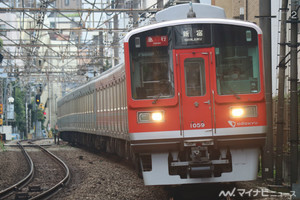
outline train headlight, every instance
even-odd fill
[[[154,112],[153,114],[152,112],[151,118],[152,116],[152,120],[157,122],[162,121],[163,117],[163,116],[162,112]]]
[[[146,123],[163,122],[164,120],[164,111],[148,111],[150,112],[144,111],[146,112],[139,112],[137,113],[137,117],[138,123]]]
[[[245,112],[243,108],[232,108],[231,113],[232,117],[242,117],[243,116]]]
[[[232,106],[234,107],[230,107],[230,117],[233,118],[240,118],[253,117],[257,117],[257,106]]]

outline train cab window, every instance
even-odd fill
[[[130,50],[130,56],[131,64],[130,62],[131,79],[132,99],[143,99],[170,98],[174,97],[175,90],[174,87],[174,73],[172,61],[172,50],[170,46],[171,42],[169,40],[171,32],[167,27],[162,29],[158,29],[145,32],[132,36],[129,42]]]
[[[216,59],[217,91],[219,95],[228,95],[247,94],[251,94],[260,92],[260,87],[259,74],[260,76],[259,65],[258,40],[257,32],[253,29],[245,27],[241,27],[226,25],[216,25],[214,31],[215,32],[216,46],[215,51]]]
[[[165,98],[174,97],[173,71],[169,65],[168,59],[155,55],[155,56],[143,58],[135,63],[135,70],[132,74],[133,82],[132,81],[133,97],[135,99],[150,99],[157,98],[158,95],[161,98]]]
[[[186,95],[189,96],[201,96],[205,95],[206,91],[205,84],[205,66],[204,59],[202,58],[189,58],[184,61],[185,81]]]

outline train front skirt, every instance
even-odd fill
[[[257,177],[259,156],[260,154],[260,148],[249,148],[247,149],[231,149],[232,167],[232,172],[223,172],[220,177],[215,177],[211,173],[211,177],[197,178],[191,178],[191,173],[198,173],[188,170],[187,178],[182,178],[178,175],[170,175],[169,170],[169,162],[168,164],[169,153],[152,153],[151,156],[152,163],[152,167],[151,171],[143,171],[143,176],[145,185],[167,185],[190,184],[204,183],[223,182],[227,182],[246,181],[255,180]],[[203,167],[198,169],[200,174],[202,170],[204,174],[205,173],[210,171],[209,167]]]

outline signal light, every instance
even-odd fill
[[[0,114],[3,114],[3,104],[0,104]]]
[[[36,97],[36,104],[39,105],[40,103],[40,94],[37,94]]]

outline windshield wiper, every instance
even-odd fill
[[[240,100],[240,96],[229,86],[229,88],[232,93],[235,98],[236,96],[236,99]]]
[[[152,104],[156,104],[156,103],[159,99],[161,97],[162,93],[161,93],[158,95],[157,96],[152,103]]]
[[[232,88],[227,82],[226,84],[225,81],[221,80],[221,82],[225,83],[226,85],[226,86],[230,91],[235,98],[239,100],[242,99],[240,97]]]

